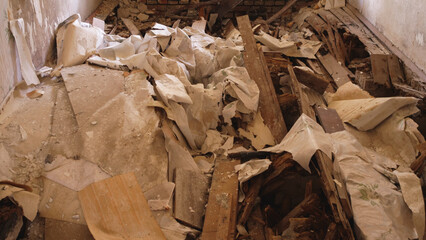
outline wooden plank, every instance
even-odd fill
[[[426,82],[426,73],[420,68],[411,60],[400,50],[372,24],[363,16],[352,6],[347,4],[347,8],[344,8],[346,12],[351,11],[369,30],[374,33],[374,34],[381,42],[384,45],[394,54],[403,61],[405,65],[409,68],[424,82]]]
[[[261,50],[258,49],[254,37],[249,17],[246,15],[237,18],[239,28],[244,44],[245,50],[243,54],[244,58],[245,66],[247,69],[251,78],[256,82],[259,88],[260,92],[259,108],[266,125],[268,126],[276,141],[280,142],[287,132],[287,130],[281,110],[278,101],[275,90],[265,58]]]
[[[212,181],[206,212],[201,239],[205,240],[222,239],[234,239],[235,235],[236,217],[238,197],[238,180],[237,175],[234,170],[234,166],[240,163],[240,161],[235,160],[231,161],[220,161],[215,168]]]
[[[391,55],[387,55],[388,68],[390,79],[392,84],[395,83],[400,83],[404,82],[405,79],[403,70],[400,62],[398,57],[396,55],[390,54]]]
[[[343,123],[336,111],[336,110],[333,109],[316,106],[315,111],[318,117],[319,121],[323,127],[326,133],[332,133],[342,131],[346,130],[345,129]]]
[[[310,117],[314,119],[315,115],[314,111],[310,106],[306,94],[304,94],[302,90],[299,82],[294,72],[293,67],[289,64],[288,69],[291,79],[291,83],[290,81],[292,91],[294,95],[296,95],[298,99],[298,103],[299,107],[301,113],[304,113]]]
[[[332,55],[328,53],[323,56],[319,53],[316,54],[316,55],[318,59],[327,71],[331,76],[338,87],[342,86],[343,85],[348,82],[351,82],[351,79],[349,77],[349,73],[350,71],[346,68],[340,65],[337,61]]]
[[[252,211],[254,206],[255,206],[255,201],[257,198],[264,180],[263,174],[255,177],[249,181],[250,184],[249,189],[244,200],[242,204],[243,207],[243,211],[238,221],[238,224],[245,225],[246,222]]]
[[[362,25],[357,24],[356,20],[354,19],[344,11],[341,9],[330,9],[329,11],[333,13],[340,21],[344,23],[348,30],[353,34],[357,35],[360,41],[366,46],[366,50],[371,54],[387,54],[389,53],[386,49],[374,36],[371,32],[370,32]]]
[[[78,193],[80,201],[86,221],[91,232],[95,239],[115,239],[119,238],[128,239],[166,239],[157,222],[153,216],[139,184],[133,172],[127,174],[120,175],[89,185]]]
[[[132,35],[141,35],[140,31],[139,30],[135,25],[131,19],[127,18],[121,18],[123,22],[129,30]]]
[[[118,6],[119,2],[118,0],[105,0],[101,2],[101,3],[97,8],[86,20],[86,22],[92,23],[92,19],[95,17],[104,21],[106,20],[106,19],[113,10]]]
[[[257,205],[253,210],[250,217],[247,222],[247,229],[251,239],[262,240],[266,240],[265,235],[265,226],[266,224],[259,205]]]
[[[205,206],[207,202],[208,188],[208,182],[205,176],[201,173],[190,170],[179,168],[177,168],[175,172],[175,202],[174,215],[176,219],[194,228],[201,229],[203,224],[203,219],[205,211]]]
[[[319,197],[315,194],[311,194],[301,202],[283,218],[277,225],[278,232],[281,233],[290,226],[290,219],[299,216],[304,213],[306,208],[309,206],[319,204]]]
[[[372,54],[370,57],[372,68],[373,78],[375,83],[385,86],[389,88],[391,87],[389,75],[388,64],[388,55],[382,54]]]
[[[311,25],[318,34],[320,34],[327,29],[327,25],[324,20],[320,18],[317,14],[312,13],[310,16],[305,19],[305,21]]]
[[[327,88],[330,83],[329,81],[320,75],[307,70],[302,69],[297,67],[296,67],[292,69],[294,70],[294,72],[301,83],[310,88],[321,94],[325,93],[324,92]]]
[[[287,3],[280,11],[279,11],[273,15],[273,16],[266,20],[266,24],[268,24],[272,23],[272,22],[283,14],[295,4],[297,0],[292,0],[288,2]]]
[[[293,94],[286,93],[278,96],[278,99],[280,106],[283,110],[289,108],[294,104],[297,103],[297,96],[296,96]]]
[[[319,167],[320,173],[320,177],[322,184],[324,193],[331,208],[333,214],[334,220],[342,225],[344,231],[345,239],[350,239],[355,240],[352,229],[345,212],[340,201],[334,180],[332,174],[332,166],[333,164],[331,159],[327,155],[320,151],[315,152],[315,159],[316,157]]]

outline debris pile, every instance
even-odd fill
[[[412,116],[420,113],[419,96],[425,93],[407,86],[399,60],[369,32],[350,22],[357,17],[340,1],[315,1],[286,15],[297,1],[289,1],[277,15],[251,22],[247,15],[225,20],[223,10],[212,11],[207,21],[190,10],[205,5],[222,6],[222,1],[209,1],[185,5],[162,16],[136,0],[109,1],[105,0],[90,19],[93,25],[82,21],[77,13],[59,25],[56,34],[57,64],[53,69],[45,68],[39,71],[43,81],[37,86],[21,86],[5,106],[0,116],[0,222],[6,224],[0,235],[13,239],[35,219],[45,219],[44,234],[50,237],[65,235],[101,239],[353,239],[422,239],[425,231],[425,211],[422,187],[425,156],[425,140]],[[403,87],[413,89],[411,96],[395,96]],[[229,12],[242,1],[230,1]],[[188,15],[174,22],[183,10]],[[14,34],[20,35],[18,26]],[[32,80],[27,85],[38,83]]]

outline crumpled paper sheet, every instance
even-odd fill
[[[180,145],[175,136],[168,132],[163,127],[163,131],[165,139],[165,147],[168,153],[168,162],[169,160],[168,169],[168,178],[171,182],[173,179],[174,170],[177,168],[181,168],[185,169],[192,170],[201,174],[201,170],[198,167],[193,158],[187,149]]]
[[[421,137],[416,137],[422,134],[417,129],[417,123],[413,127],[413,122],[408,116],[418,111],[417,107],[414,104],[403,107],[395,112],[389,117],[372,130],[366,132],[357,130],[357,129],[346,124],[346,129],[358,139],[362,145],[371,149],[391,159],[400,166],[409,167],[411,163],[415,160],[418,152],[416,146],[425,140]]]
[[[83,160],[66,159],[65,157],[61,156],[57,156],[53,162],[45,165],[45,171],[42,175],[53,181],[71,189],[75,191],[79,191],[91,183],[95,182],[111,177],[111,176],[103,171],[95,164],[91,162]]]
[[[322,43],[318,41],[307,40],[303,38],[303,34],[300,36],[294,33],[285,35],[280,39],[278,39],[266,33],[261,31],[259,35],[255,35],[255,38],[264,45],[263,50],[265,52],[279,52],[285,54],[286,56],[302,58],[316,59],[315,53],[316,54],[320,48]],[[300,46],[297,46],[297,43],[300,43]]]
[[[80,15],[77,14],[77,17],[74,21],[65,23],[58,28],[57,39],[57,45],[58,61],[57,68],[63,65],[64,67],[71,66],[83,63],[87,58],[95,52],[98,47],[100,47],[103,42],[103,38],[104,34],[103,31],[86,23],[82,23],[81,20]]]
[[[413,214],[412,219],[413,217],[413,222],[419,236],[419,239],[423,239],[423,237],[425,230],[425,209],[424,200],[421,187],[420,180],[414,173],[410,172],[401,172],[397,170],[394,172],[397,177],[398,181],[400,185],[403,196],[404,199]]]
[[[208,153],[208,152],[226,155],[228,150],[233,147],[233,143],[234,137],[226,135],[222,135],[222,134],[215,130],[209,130],[206,132],[207,136],[201,148],[201,153],[204,154]]]
[[[284,138],[280,143],[272,147],[267,148],[259,150],[268,152],[279,153],[286,151],[291,153],[294,160],[300,164],[304,169],[310,173],[311,171],[309,167],[310,160],[317,150],[320,150],[324,153],[331,158],[332,148],[331,140],[330,135],[325,133],[322,127],[315,121],[306,115],[302,114]]]
[[[348,82],[343,85],[339,87],[335,93],[324,92],[324,97],[328,104],[331,104],[333,101],[346,100],[362,99],[375,98],[372,96],[366,91],[362,89],[357,85],[352,83],[353,82]]]
[[[27,85],[35,84],[34,85],[41,84],[36,74],[35,69],[33,64],[30,50],[26,41],[25,35],[24,22],[25,21],[21,18],[9,21],[10,29],[12,33],[16,43],[17,51],[18,51],[20,64],[22,75]]]
[[[403,197],[400,191],[396,191],[397,187],[393,184],[383,175],[375,170],[374,166],[376,159],[383,156],[368,151],[358,142],[356,138],[346,131],[342,131],[331,134],[334,146],[335,162],[334,166],[341,169],[342,176],[345,181],[348,192],[351,198],[354,220],[358,237],[365,240],[374,239],[413,239],[417,237],[412,218],[412,214]]]
[[[191,99],[193,104],[188,105],[184,104],[184,106],[187,116],[188,121],[188,125],[190,129],[196,145],[199,150],[202,146],[206,137],[206,132],[210,129],[214,129],[218,126],[219,118],[222,108],[222,91],[218,89],[210,88],[204,88],[202,84],[197,84],[195,85],[187,86],[186,89]]]
[[[242,164],[236,165],[234,168],[235,170],[238,174],[238,179],[240,183],[243,183],[256,176],[266,171],[269,167],[272,162],[268,159],[253,159]]]
[[[257,112],[254,117],[253,121],[249,122],[247,126],[247,131],[243,129],[238,129],[238,133],[239,132],[241,136],[245,137],[251,141],[252,145],[255,149],[259,150],[263,148],[267,145],[271,146],[275,145],[275,140],[269,128],[265,125],[262,117],[260,113],[261,112]]]
[[[249,111],[253,112],[257,112],[258,105],[259,101],[259,89],[256,83],[250,78],[246,68],[242,67],[234,67],[232,66],[227,68],[220,70],[214,73],[211,78],[211,83],[216,86],[222,84],[225,86],[225,91],[234,98],[239,99],[239,102],[244,106],[238,107],[237,105],[238,110],[241,111],[246,112],[242,107],[246,108]]]
[[[159,76],[155,78],[156,88],[163,101],[167,104],[169,100],[172,100],[178,103],[181,103],[192,104],[193,102],[187,92],[182,82],[176,77],[173,75],[165,74]]]
[[[365,131],[371,130],[377,126],[395,112],[403,107],[411,105],[416,105],[418,100],[412,97],[392,97],[390,98],[372,98],[358,99],[334,101],[329,104],[329,108],[335,109],[341,118],[343,122],[346,122],[357,128],[358,130]]]
[[[24,216],[29,220],[32,221],[34,220],[37,214],[38,210],[38,205],[40,200],[40,196],[34,193],[25,190],[25,189],[13,186],[8,184],[0,184],[0,200],[5,199],[3,198],[9,197],[13,199],[21,208],[22,206]]]

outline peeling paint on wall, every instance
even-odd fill
[[[419,46],[424,46],[424,35],[421,33],[417,33],[416,37],[416,41]]]
[[[41,9],[40,2],[39,0],[33,0],[33,4],[35,13],[35,15],[40,26],[42,26],[43,20],[42,22],[43,17]]]

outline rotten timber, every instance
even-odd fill
[[[249,17],[246,15],[237,18],[239,28],[244,44],[245,50],[243,54],[245,65],[251,78],[255,81],[258,86],[260,91],[259,108],[266,125],[268,126],[276,141],[280,142],[287,132],[287,129],[284,120],[275,91],[266,61],[262,51],[258,49],[254,37]]]
[[[238,179],[233,167],[241,162],[235,160],[233,161],[222,161],[217,164],[214,171],[206,212],[201,239],[205,240],[228,239],[235,239],[236,216],[237,214],[238,192]]]

